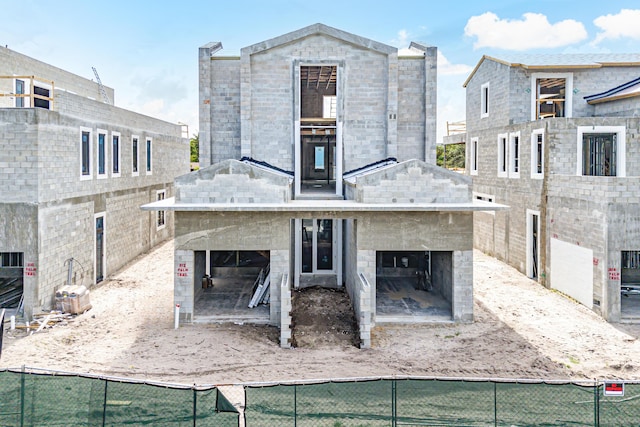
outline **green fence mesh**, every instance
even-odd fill
[[[5,371],[0,373],[0,425],[4,427],[47,426],[142,426],[147,425],[173,427],[184,426],[200,427],[207,426],[238,426],[239,416],[236,409],[222,396],[216,388],[200,389],[121,381],[89,377],[28,373]]]
[[[600,391],[599,408],[599,418],[601,427],[626,426],[632,426],[636,427],[640,426],[640,383],[626,383],[624,396],[602,396],[602,386],[599,387]]]
[[[627,383],[625,397],[603,397],[599,382],[573,383],[437,379],[383,379],[378,381],[338,382],[327,382],[315,384],[251,385],[245,387],[245,426],[298,426],[302,427],[329,426],[333,427],[352,426],[492,426],[496,427],[531,426],[640,426],[640,384]]]
[[[301,427],[455,426],[459,427],[568,426],[619,427],[640,426],[640,382],[624,381],[624,395],[604,396],[604,382],[560,382],[454,379],[386,378],[381,379],[326,381],[312,383],[264,384],[245,385],[244,423],[246,427],[292,426]],[[0,371],[0,426],[165,426],[170,427],[239,426],[241,420],[238,411],[216,387],[190,387],[67,374],[19,371]]]

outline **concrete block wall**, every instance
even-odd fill
[[[33,109],[32,121],[37,121],[37,159],[30,159],[38,164],[38,201],[44,202],[116,191],[121,191],[153,185],[169,183],[177,176],[189,172],[189,146],[186,138],[181,138],[178,126],[125,110],[68,94],[64,96],[77,102],[78,114],[85,113],[85,118],[39,109]],[[82,128],[91,131],[91,179],[81,180],[81,148],[80,141]],[[98,177],[96,167],[98,130],[106,132],[106,167],[107,173],[104,178]],[[111,143],[114,132],[120,133],[120,176],[115,176],[111,171]],[[139,151],[139,172],[136,177],[132,171],[132,151],[131,147],[133,134],[138,137]],[[16,121],[24,110],[9,110],[7,114],[14,113],[14,126],[6,129],[15,129],[18,139],[32,131]],[[152,138],[152,173],[146,173],[146,138]],[[14,155],[20,155],[20,151],[16,151]]]
[[[344,122],[345,171],[385,158],[385,149],[387,129],[387,95],[389,66],[386,55],[366,49],[323,35],[311,35],[292,43],[279,46],[250,55],[250,59],[244,60],[242,75],[246,76],[242,88],[243,105],[247,105],[247,111],[243,110],[243,120],[249,128],[246,133],[244,125],[242,137],[243,147],[249,147],[252,157],[266,161],[284,169],[293,170],[293,163],[294,89],[296,77],[295,64],[314,63],[320,61],[324,63],[345,64],[338,69],[339,84],[343,85],[339,90],[339,112]],[[242,55],[249,56],[249,51]]]
[[[369,295],[363,295],[361,292],[367,288],[361,287],[360,276],[356,285],[354,296],[352,302],[357,299],[360,305],[359,308],[360,313],[366,313],[367,307],[366,308],[367,301],[372,313],[375,313],[376,301],[376,251],[367,249],[358,249],[357,254],[357,266],[358,276],[362,273],[369,283]],[[359,329],[365,328],[364,330],[370,332],[370,328],[366,328],[366,323],[368,319],[371,323],[372,327],[375,323],[375,317],[373,314],[370,318],[358,319],[365,321],[365,324],[359,324]]]
[[[280,320],[279,324],[280,328],[280,346],[283,348],[290,348],[291,344],[292,330],[291,331],[292,319],[291,313],[292,309],[291,280],[290,282],[289,277],[286,273],[280,283]]]
[[[165,216],[166,226],[157,231],[154,213],[140,211],[139,206],[156,200],[156,190],[165,189],[167,198],[172,196],[172,182],[174,177],[189,170],[188,141],[181,138],[179,126],[175,125],[65,92],[59,94],[60,104],[59,112],[40,109],[3,109],[0,113],[0,130],[3,149],[0,153],[0,164],[6,165],[7,176],[0,174],[0,179],[6,183],[0,191],[0,203],[32,203],[38,205],[38,236],[27,241],[31,249],[25,252],[37,251],[40,255],[35,285],[25,291],[25,303],[30,305],[26,311],[53,308],[53,291],[66,282],[67,270],[63,261],[72,257],[78,260],[76,271],[77,281],[88,287],[94,283],[95,229],[95,214],[105,213],[106,272],[107,277],[136,256],[148,250],[155,244],[169,237],[172,233],[171,214]],[[84,128],[91,132],[92,172],[90,179],[81,179],[81,132]],[[97,135],[99,130],[106,134],[106,175],[97,177]],[[120,177],[111,172],[111,138],[115,132],[120,133]],[[140,171],[139,176],[131,176],[131,138],[133,134],[139,137]],[[145,167],[146,137],[152,138],[152,171],[147,175]],[[11,248],[7,251],[21,251]]]
[[[395,166],[357,178],[357,195],[354,200],[363,203],[464,203],[471,201],[471,182],[469,178],[434,166],[429,167],[424,163],[417,161],[409,161]]]
[[[210,69],[211,81],[209,91],[210,95],[207,99],[210,103],[210,119],[209,123],[210,143],[201,154],[200,167],[206,166],[228,159],[241,159],[240,94],[240,58],[219,58],[213,57],[210,61]],[[200,97],[206,97],[202,93]],[[203,146],[208,145],[203,142]],[[200,125],[201,129],[205,126]],[[210,156],[206,157],[209,152]],[[203,90],[201,83],[201,91]]]
[[[0,75],[22,75],[35,76],[43,79],[52,80],[56,91],[71,91],[82,97],[90,97],[97,100],[102,100],[102,96],[98,84],[91,79],[94,77],[85,78],[54,66],[22,54],[5,47],[0,46]],[[0,90],[6,93],[10,93],[14,91],[14,82],[11,81],[9,90],[7,90],[7,80],[0,79]],[[114,102],[114,90],[107,86],[103,86],[111,101]],[[10,98],[1,97],[0,102],[4,102]],[[16,104],[12,101],[10,107]],[[0,104],[0,107],[9,106]],[[86,71],[89,72],[88,66]]]
[[[176,180],[177,190],[177,200],[183,203],[276,203],[288,202],[291,197],[291,180],[287,177],[234,160],[228,160],[181,177]]]
[[[524,69],[520,67],[513,67],[490,60],[484,60],[466,86],[466,118],[467,132],[472,133],[495,127],[527,122],[531,120],[531,112],[532,100],[535,95],[532,91],[533,73],[571,73],[573,89],[569,95],[571,100],[572,117],[588,117],[604,115],[610,116],[626,114],[637,110],[632,101],[624,103],[607,103],[596,106],[588,105],[583,96],[601,93],[637,78],[638,67],[612,66],[569,70],[561,68],[554,69],[547,66],[543,71],[536,69]],[[489,106],[489,117],[480,118],[481,86],[488,82],[490,87]]]
[[[453,281],[452,310],[453,320],[461,322],[473,322],[473,251],[467,250],[465,251],[453,251]]]
[[[281,286],[283,276],[288,276],[290,263],[290,259],[289,250],[277,250],[275,249],[270,251],[270,278],[271,282],[270,289],[270,323],[273,325],[279,326],[282,319],[281,315],[282,301]],[[289,299],[288,303],[291,304],[291,294],[289,289],[288,295],[284,294],[284,300]]]
[[[630,98],[626,98],[615,101],[606,102],[594,105],[594,116],[623,117],[636,117],[640,116],[640,107],[637,96]]]
[[[572,109],[573,107],[573,117],[589,117],[600,114],[595,114],[596,107],[590,105],[584,100],[584,96],[598,94],[614,88],[637,78],[638,78],[639,67],[632,67],[615,66],[611,67],[606,67],[580,70],[573,72],[573,83],[574,91]]]
[[[35,202],[38,197],[38,180],[39,168],[43,166],[38,161],[39,146],[36,113],[35,109],[0,109],[0,203],[24,203]]]
[[[73,285],[79,286],[83,285],[89,288],[95,283],[94,256],[95,252],[95,235],[94,210],[93,203],[88,201],[83,203],[64,203],[54,206],[42,207],[38,210],[39,238],[37,243],[40,248],[39,263],[38,287],[35,291],[35,303],[33,307],[45,310],[54,308],[54,294],[56,290],[67,284],[68,267],[64,263],[70,258],[74,258],[74,266]]]
[[[398,113],[397,120],[398,146],[397,157],[399,161],[414,159],[425,160],[426,151],[425,142],[427,130],[425,121],[426,113],[426,107],[425,103],[427,95],[434,96],[425,93],[426,79],[425,69],[426,65],[424,57],[403,57],[398,60]],[[435,113],[431,112],[434,118]]]
[[[478,138],[478,175],[473,177],[473,191],[478,197],[492,198],[494,202],[508,205],[510,210],[491,213],[479,212],[474,214],[474,246],[495,257],[511,265],[524,274],[526,269],[526,210],[542,211],[540,220],[544,222],[544,179],[531,179],[531,135],[533,131],[544,130],[545,146],[545,176],[549,176],[553,167],[553,148],[555,143],[553,133],[547,129],[551,121],[560,121],[565,119],[548,119],[544,121],[530,122],[482,130],[467,135],[468,139]],[[519,177],[510,174],[506,177],[498,176],[498,136],[502,134],[513,135],[519,133]],[[558,159],[565,159],[561,154]],[[540,248],[544,256],[544,248]]]
[[[466,87],[466,126],[469,137],[473,137],[475,132],[499,126],[505,126],[509,124],[509,116],[505,113],[509,112],[510,104],[513,100],[509,98],[511,90],[510,83],[509,66],[490,60],[484,60],[480,65]],[[481,88],[484,83],[489,83],[489,113],[488,117],[481,117]]]
[[[361,343],[361,348],[370,348],[371,344],[371,329],[374,323],[375,303],[375,261],[372,270],[370,261],[371,251],[362,252],[358,251],[357,242],[357,230],[358,224],[357,220],[351,219],[346,219],[344,223],[345,246],[343,250],[344,256],[344,267],[345,287],[352,303],[358,323]],[[361,279],[360,272],[366,278],[367,282],[363,283]],[[366,269],[363,271],[359,270],[362,265]],[[358,257],[362,254],[362,260]],[[372,255],[375,257],[375,250]]]

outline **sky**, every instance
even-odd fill
[[[0,0],[0,11],[13,10],[11,17],[5,14],[0,25],[0,45],[87,78],[94,79],[92,67],[96,68],[103,84],[115,89],[115,105],[171,122],[189,124],[189,135],[198,134],[198,48],[209,42],[222,42],[222,55],[239,55],[241,48],[317,23],[323,24],[402,49],[414,41],[438,47],[438,142],[445,133],[446,123],[465,119],[464,81],[483,55],[498,57],[519,53],[637,53],[640,48],[640,1],[544,0],[466,0],[462,1],[408,0],[378,1],[343,0],[301,1],[295,0],[233,1],[182,0],[169,2],[136,0],[59,0],[52,2],[41,0]]]

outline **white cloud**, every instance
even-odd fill
[[[398,31],[397,38],[396,38],[392,40],[392,44],[395,46],[404,46],[408,45],[409,35],[409,33],[405,30],[403,29]]]
[[[578,42],[587,38],[587,31],[582,23],[570,19],[551,24],[545,15],[536,13],[525,13],[522,20],[501,19],[490,11],[478,16],[472,16],[465,27],[465,35],[477,38],[473,48],[486,47],[520,51],[537,48],[552,48],[569,45]]]
[[[454,64],[450,63],[448,59],[438,49],[438,58],[437,56],[438,64],[438,75],[463,75],[468,74],[472,71],[473,67],[465,64]]]
[[[640,39],[640,10],[622,9],[619,13],[614,15],[610,14],[598,17],[592,22],[603,31],[597,34],[593,44],[596,44],[606,39],[616,39],[626,37],[633,39]]]

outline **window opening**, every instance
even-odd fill
[[[146,139],[146,172],[149,173],[152,171],[152,140],[150,139]]]
[[[588,134],[584,133],[582,143],[582,159],[583,163],[582,168],[583,175],[592,176],[616,176],[617,139],[616,133],[605,133]]]
[[[510,172],[514,175],[512,176],[518,177],[519,171],[519,134],[517,133],[510,136],[510,157],[511,163]]]
[[[120,152],[119,141],[119,135],[113,135],[112,140],[112,170],[113,174],[118,174],[120,173],[119,166],[120,155],[119,150]]]
[[[165,226],[165,212],[166,211],[162,210],[161,211],[157,211],[157,228],[161,228]],[[164,190],[162,190],[157,192],[157,201],[160,201],[165,199],[165,194],[166,194]]]
[[[470,173],[473,175],[477,175],[478,169],[478,139],[476,138],[472,138],[471,141],[470,169]]]
[[[139,173],[138,168],[138,160],[139,156],[138,149],[138,139],[139,138],[135,137],[132,140],[132,172],[135,174]]]
[[[81,147],[82,169],[82,176],[90,176],[91,172],[90,157],[90,132],[83,131],[81,135]]]
[[[498,176],[506,177],[508,170],[508,159],[507,155],[508,151],[507,140],[507,134],[502,134],[498,136]]]
[[[488,117],[489,115],[489,83],[486,83],[481,86],[481,117]]]
[[[47,99],[43,99],[39,97],[39,96],[49,98],[50,93],[49,89],[44,88],[36,86],[34,86],[34,94],[38,96],[35,96],[34,97],[34,106],[40,108],[49,109],[50,105],[50,101]]]
[[[566,78],[538,78],[536,81],[536,102],[537,108],[536,115],[536,119],[555,117],[565,117]]]
[[[96,279],[96,283],[101,282],[104,278],[104,254],[105,256],[104,247],[104,216],[97,216],[96,219],[96,273],[95,271]]]
[[[106,134],[99,133],[98,136],[98,154],[97,152],[98,160],[97,158],[98,175],[106,175],[106,141],[105,143],[106,138]]]
[[[535,158],[536,172],[538,174],[542,174],[543,170],[543,134],[539,133],[537,134],[536,135],[536,154]]]
[[[16,95],[24,95],[25,85],[25,84],[23,80],[16,79],[15,86],[16,84],[16,92],[15,90]],[[24,97],[18,96],[16,96],[16,107],[21,108],[25,107],[24,106]]]

